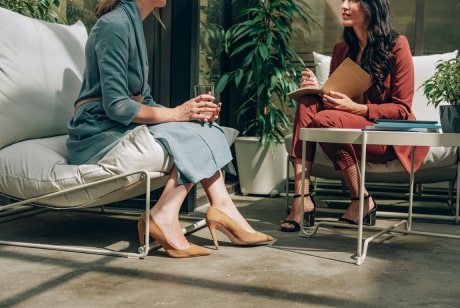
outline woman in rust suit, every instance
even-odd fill
[[[345,58],[349,57],[370,74],[373,82],[372,87],[359,98],[350,98],[341,93],[334,92],[321,96],[307,95],[300,99],[294,124],[293,145],[291,155],[294,159],[295,183],[294,203],[289,214],[281,226],[281,230],[287,232],[299,231],[301,213],[304,213],[305,226],[314,225],[315,205],[310,192],[310,172],[314,158],[316,143],[307,143],[305,195],[303,212],[300,208],[301,176],[301,144],[299,140],[299,129],[304,127],[325,128],[362,128],[373,124],[374,119],[416,119],[411,109],[414,90],[414,75],[411,51],[406,37],[397,33],[391,25],[389,0],[343,0],[341,5],[344,41],[337,43],[333,51],[330,68],[330,74],[338,67]],[[320,143],[321,147],[333,163],[336,169],[340,171],[350,192],[351,201],[348,208],[339,221],[344,223],[357,224],[358,220],[360,173],[358,162],[361,151],[361,145]],[[367,162],[380,163],[398,158],[405,170],[410,171],[410,147],[402,146],[372,145],[367,147]],[[365,189],[364,223],[371,225],[375,224],[376,203]],[[307,68],[303,72],[299,87],[316,87],[318,83],[312,71]],[[428,147],[417,147],[415,151],[415,171],[419,167],[428,151]]]

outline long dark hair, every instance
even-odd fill
[[[97,4],[95,10],[95,14],[97,18],[99,18],[103,15],[109,12],[115,8],[118,4],[120,2],[117,0],[100,0]]]
[[[369,23],[367,36],[368,41],[361,60],[361,67],[371,75],[371,78],[381,94],[384,88],[383,84],[385,79],[392,70],[394,65],[394,55],[392,51],[399,34],[393,27],[391,19],[391,13],[389,0],[360,0],[360,4],[366,13]],[[349,57],[355,60],[359,51],[359,46],[357,37],[352,27],[344,27],[343,37],[349,48]]]

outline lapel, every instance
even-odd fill
[[[141,64],[142,84],[141,94],[144,95],[147,88],[148,65],[147,56],[143,26],[142,20],[140,16],[140,12],[138,6],[134,1],[126,0],[121,0],[120,3],[121,7],[125,10],[130,20],[134,30],[135,39],[137,44],[138,56]]]

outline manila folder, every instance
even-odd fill
[[[327,94],[333,91],[342,93],[353,99],[358,97],[371,87],[372,83],[370,75],[366,72],[357,64],[349,58],[346,58],[330,76],[324,84],[322,88],[302,88],[287,94],[291,99],[298,100],[305,95],[312,94]]]

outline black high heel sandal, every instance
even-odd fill
[[[374,198],[372,198],[374,203],[374,208],[367,213],[363,218],[363,223],[364,225],[373,226],[376,224],[376,218],[377,204]],[[347,218],[342,217],[338,219],[340,220],[338,221],[343,222],[349,224],[357,225],[357,222]],[[369,199],[369,197],[373,197],[370,194],[366,196],[365,195],[364,199]],[[359,200],[359,198],[351,198],[351,200]]]
[[[311,194],[314,193],[315,186],[314,185],[310,183],[309,186],[309,192],[311,193],[309,193],[303,196],[306,196],[304,197],[310,196],[312,198],[313,204],[314,202],[314,201]],[[291,210],[292,206],[287,206],[286,210],[286,214],[289,215]],[[296,194],[292,197],[294,198],[298,198],[300,195],[301,194]]]
[[[312,195],[310,194],[305,194],[304,197],[310,197],[314,207],[311,211],[305,212],[304,213],[303,226],[306,227],[310,227],[314,226],[315,215],[316,211],[316,204]],[[287,228],[281,227],[281,231],[286,232],[296,232],[300,231],[300,224],[293,220],[284,220],[283,223],[287,223],[292,225],[295,227],[293,228]],[[300,198],[302,194],[297,194],[293,196],[294,200],[296,198]]]

